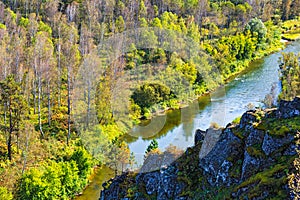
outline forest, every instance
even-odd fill
[[[259,1],[241,0],[95,0],[31,0],[2,0],[0,4],[0,178],[0,199],[70,199],[81,192],[88,183],[95,166],[108,165],[118,174],[134,163],[134,157],[121,137],[142,120],[151,118],[155,113],[170,109],[178,109],[200,96],[207,93],[228,82],[235,76],[247,68],[249,63],[284,47],[280,39],[294,41],[300,34],[300,0],[263,0]],[[297,55],[285,54],[281,63],[283,91],[280,98],[290,99],[299,93],[299,68],[291,67],[287,62],[295,63],[299,58]],[[106,48],[113,43],[105,43],[115,36],[117,42],[126,34],[146,43],[146,44],[125,43],[124,50],[116,48],[111,50],[116,57],[111,58]],[[126,102],[113,101],[114,97],[119,97],[126,93]],[[117,107],[125,103],[125,109]],[[114,50],[121,50],[117,54]]]

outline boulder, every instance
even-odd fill
[[[292,101],[287,101],[281,100],[279,104],[279,109],[278,107],[277,114],[276,112],[278,118],[288,118],[298,116],[300,116],[300,98],[298,97],[297,97]]]
[[[247,130],[247,129],[251,128],[253,123],[257,121],[257,119],[255,115],[255,111],[254,110],[250,110],[246,112],[242,115],[242,116],[240,120],[239,127],[239,128]]]
[[[187,165],[184,169],[189,171],[187,176],[194,176],[194,170],[199,177],[183,177],[189,180],[203,180],[196,186],[204,191],[218,192],[218,190],[214,191],[215,186],[221,188],[235,186],[242,184],[256,174],[268,169],[276,164],[281,156],[291,156],[297,154],[296,150],[300,148],[295,142],[294,133],[288,133],[284,136],[280,136],[271,135],[269,131],[258,129],[252,124],[260,120],[264,120],[261,116],[268,118],[286,118],[300,116],[300,98],[296,98],[292,102],[281,101],[278,109],[267,110],[260,115],[262,111],[248,111],[242,115],[239,125],[237,126],[230,124],[224,129],[216,129],[210,128],[205,131],[198,129],[195,134],[195,146],[187,149],[184,156],[199,156],[199,169],[189,168],[189,162],[183,162]],[[183,172],[182,167],[176,160],[179,157],[168,153],[158,154],[149,155],[139,173],[131,179],[128,179],[126,174],[116,177],[109,186],[105,186],[101,194],[101,200],[105,200],[127,198],[127,188],[123,186],[128,182],[135,183],[133,187],[144,188],[134,194],[134,199],[145,199],[142,192],[156,199],[161,200],[175,199],[176,200],[185,200],[190,198],[183,195],[182,192],[185,192],[186,182],[178,179],[178,175]],[[259,187],[264,188],[266,183],[262,183],[258,181],[251,182],[238,188],[232,192],[230,196],[236,199],[247,197],[248,193]],[[266,199],[274,195],[266,189],[261,190],[258,197],[252,199]],[[279,174],[276,172],[274,179],[280,178],[286,175],[285,172]],[[202,145],[198,145],[201,141]],[[288,186],[284,185],[281,188]],[[213,193],[208,194],[213,196]]]
[[[245,143],[247,147],[255,145],[261,145],[263,141],[264,137],[264,131],[259,130],[252,128],[250,133],[247,138]]]
[[[281,138],[277,138],[273,137],[268,134],[265,134],[264,141],[263,139],[262,149],[266,155],[270,155],[272,153],[285,145],[289,144],[294,140],[294,136],[290,134],[287,134],[285,137]]]
[[[262,165],[262,161],[263,162],[260,158],[256,158],[251,156],[250,155],[246,150],[244,153],[244,158],[242,167],[242,171],[241,180],[245,180],[250,177],[254,174],[258,172]]]
[[[180,197],[180,195],[185,186],[183,183],[177,181],[177,173],[178,169],[177,168],[173,166],[169,166],[158,171],[141,174],[143,173],[141,173],[137,175],[136,180],[137,185],[145,185],[147,195],[154,195],[154,193],[157,198],[155,198],[159,200],[172,199],[180,199],[184,200],[187,198],[185,197]]]
[[[204,140],[206,133],[207,132],[200,129],[197,129],[195,133],[194,141],[194,145],[196,145],[200,142]]]
[[[242,155],[243,148],[242,144],[243,144],[241,140],[233,134],[231,129],[226,129],[221,135],[219,140],[209,153],[204,157],[200,157],[200,161],[199,166],[204,170],[204,174],[208,181],[212,185],[219,185],[223,183],[229,184],[231,181],[228,175],[229,168],[233,165],[232,160],[238,161]]]
[[[213,148],[216,144],[219,139],[221,134],[222,134],[222,130],[220,129],[208,128],[205,133],[205,137],[203,141],[199,155],[199,157],[200,159],[206,156]]]

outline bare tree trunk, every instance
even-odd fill
[[[88,80],[88,89],[87,104],[87,112],[86,123],[86,127],[89,128],[90,113],[91,107],[90,109],[91,105],[90,107],[91,101],[91,93],[90,95],[91,91],[91,88],[90,83],[91,85],[89,78]]]
[[[48,125],[51,126],[51,105],[50,90],[50,85],[49,81],[50,82],[48,78],[47,83],[47,95],[48,109]]]
[[[38,77],[38,114],[39,128],[42,138],[44,138],[44,134],[42,129],[41,116],[41,77]]]
[[[28,0],[26,0],[25,3],[25,16],[27,19],[28,15]]]
[[[8,141],[7,132],[7,127],[6,129],[7,125],[7,109],[6,111],[7,107],[7,103],[4,103],[4,122],[5,130],[4,128],[5,133],[6,141]]]
[[[24,157],[22,169],[22,176],[26,168],[27,160],[27,155],[29,143],[29,132],[30,131],[26,130],[26,138],[25,145],[25,149],[23,153]]]
[[[10,108],[11,106],[11,99],[10,97],[9,108],[9,119],[10,117],[9,122],[9,135],[7,144],[8,152],[8,157],[11,162],[12,159],[12,149],[11,151],[12,143],[12,134],[13,130],[12,117],[12,109]]]
[[[38,76],[37,73],[36,65],[36,61],[35,60],[34,68],[34,72],[33,87],[33,95],[34,107],[33,105],[34,109],[34,114],[36,114],[36,103],[37,105],[36,99],[36,95],[37,97],[36,92],[36,81]]]
[[[71,112],[71,107],[70,92],[71,87],[70,86],[70,66],[68,66],[67,79],[68,95],[68,130],[67,139],[67,143],[69,146],[69,142],[71,134],[71,126],[70,128],[71,120],[70,116]]]
[[[58,107],[62,106],[61,105],[61,79],[62,75],[61,62],[61,46],[60,41],[61,37],[60,26],[59,24],[58,31],[58,48],[57,46],[58,50],[58,68],[59,72],[58,83]]]

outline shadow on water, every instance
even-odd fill
[[[105,166],[102,167],[97,169],[96,169],[95,173],[91,178],[90,176],[90,181],[92,181],[86,188],[83,192],[83,194],[75,197],[75,200],[99,200],[100,195],[100,191],[104,188],[102,186],[103,182],[105,182],[114,177],[114,171],[111,169]]]

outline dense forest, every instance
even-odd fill
[[[281,39],[293,40],[300,35],[300,2],[296,0],[227,1],[201,0],[65,0],[30,1],[26,0],[6,1],[0,2],[0,158],[0,199],[70,199],[83,190],[87,183],[94,166],[107,165],[114,169],[116,174],[134,163],[134,157],[122,137],[132,126],[162,110],[175,109],[229,81],[235,75],[246,69],[249,63],[283,47]],[[286,61],[292,57],[293,64],[299,57],[290,54],[284,55],[281,63],[283,88],[282,98],[291,98],[299,93],[299,68],[290,68]],[[101,56],[107,54],[107,42],[116,35],[115,40],[121,40],[125,34],[155,46],[130,44],[114,58]],[[124,86],[129,94],[128,102],[112,101],[117,86]],[[121,104],[126,104],[126,121],[114,110]],[[290,69],[291,73],[287,73],[286,68]],[[132,83],[128,88],[126,82]],[[85,86],[79,87],[82,82]],[[98,73],[99,77],[93,75]]]

